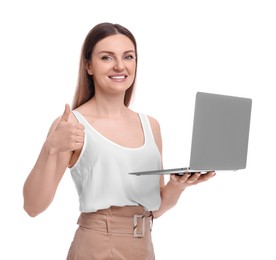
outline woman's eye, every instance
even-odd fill
[[[104,61],[110,61],[114,59],[110,56],[103,56],[101,59]]]
[[[125,57],[126,60],[131,60],[135,58],[133,55],[128,55],[126,56]]]

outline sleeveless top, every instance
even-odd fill
[[[130,172],[149,170],[157,170],[161,169],[161,158],[160,153],[155,142],[148,117],[143,114],[138,113],[144,134],[144,143],[141,147],[135,148],[128,148],[115,143],[105,137],[101,134],[77,111],[72,111],[79,122],[85,126],[85,135],[84,144],[80,155],[77,161],[70,169],[71,175],[76,187],[79,197],[79,210],[82,212],[96,212],[97,210],[109,208],[111,206],[142,205],[147,211],[153,211],[159,209],[161,200],[160,195],[160,176],[156,175],[144,176],[129,175]]]

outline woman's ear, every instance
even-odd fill
[[[93,73],[90,62],[88,60],[86,63],[86,69],[88,74],[92,76],[93,74]]]

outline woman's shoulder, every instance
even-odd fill
[[[148,114],[144,114],[149,120],[150,124],[153,129],[159,129],[160,127],[159,121],[153,116]]]
[[[158,148],[161,154],[162,154],[162,139],[160,125],[157,119],[154,117],[150,115],[145,115],[148,117],[150,124],[153,135]]]
[[[148,119],[150,123],[150,125],[153,131],[154,130],[160,131],[160,126],[158,121],[155,117],[144,112],[132,110],[133,109],[128,109],[129,111],[132,115],[132,116],[137,117],[138,114],[140,117],[143,116],[147,118],[148,118]]]
[[[158,137],[161,135],[160,131],[161,133],[159,121],[153,116],[145,113],[140,113],[138,114],[142,114],[148,118],[152,131],[155,137],[159,136]]]

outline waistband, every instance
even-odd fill
[[[78,221],[78,225],[85,228],[103,232],[107,232],[109,234],[132,234],[133,236],[138,238],[143,237],[149,233],[152,230],[153,218],[152,212],[146,210],[141,206],[129,206],[119,207],[113,206],[107,209],[99,210],[97,212],[87,213],[81,213]]]

